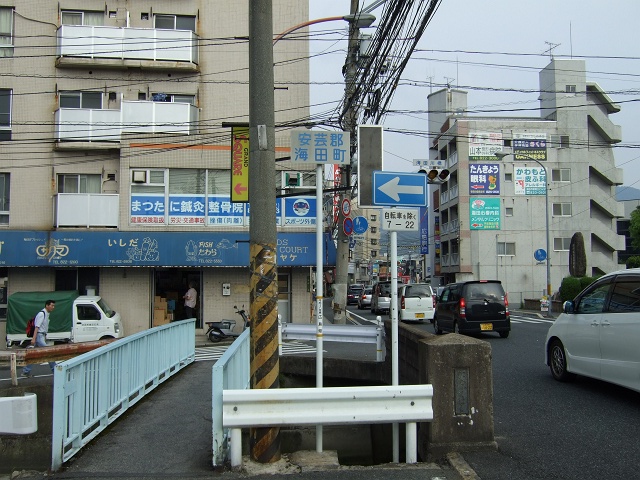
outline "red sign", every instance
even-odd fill
[[[348,217],[350,215],[351,211],[351,206],[350,201],[348,198],[344,198],[342,202],[342,212],[344,217]]]
[[[350,236],[353,232],[353,220],[350,218],[345,218],[343,225],[343,228],[345,235]]]

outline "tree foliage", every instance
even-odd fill
[[[580,232],[576,232],[572,237],[570,245],[569,258],[569,272],[572,277],[584,277],[586,274],[587,261],[583,234]]]
[[[626,264],[626,268],[640,268],[640,256],[635,255],[637,256],[632,256],[627,259]]]
[[[629,232],[632,246],[637,249],[640,249],[640,206],[639,206],[631,212],[630,219]]]

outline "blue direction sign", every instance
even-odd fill
[[[420,173],[413,174],[408,173],[373,171],[373,204],[381,206],[425,206],[427,202],[427,176]]]
[[[353,230],[355,234],[361,235],[365,233],[367,231],[368,227],[368,222],[365,217],[361,216],[358,216],[354,218],[354,225]]]

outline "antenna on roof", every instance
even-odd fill
[[[549,47],[542,53],[549,53],[550,60],[553,60],[553,50],[562,44],[557,44],[546,41],[545,40],[545,45],[546,43]]]

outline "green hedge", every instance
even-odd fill
[[[595,281],[598,277],[570,277],[572,276],[563,278],[559,291],[560,299],[563,302],[569,300],[573,300],[582,290]]]

